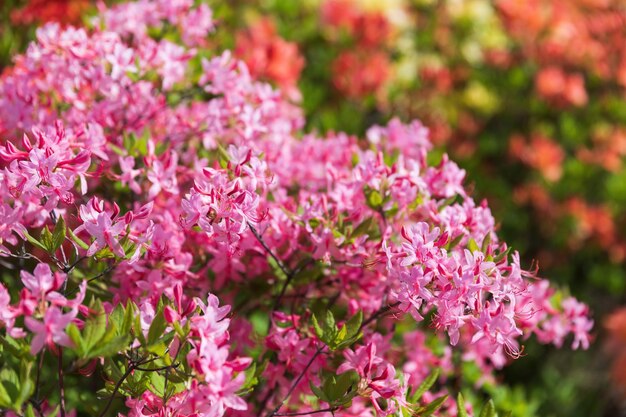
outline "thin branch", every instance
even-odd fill
[[[272,311],[277,310],[287,289],[287,288],[293,279],[296,273],[296,271],[292,271],[286,267],[280,259],[274,253],[265,242],[262,237],[259,233],[249,221],[247,224],[253,234],[265,250],[274,260],[283,273],[286,275],[286,279],[282,286],[280,291],[273,304]],[[301,271],[299,268],[297,272]]]
[[[311,411],[301,412],[277,413],[273,415],[277,417],[298,416],[302,416],[311,415],[324,412],[332,412],[336,411],[339,407],[331,407],[333,408],[328,408]]]
[[[112,404],[113,401],[121,386],[128,376],[138,367],[145,364],[152,362],[157,359],[153,359],[151,360],[141,360],[137,362],[131,361],[128,368],[121,378],[116,384],[110,397],[104,409],[99,415],[99,417],[103,417],[107,412]]]
[[[280,305],[281,302],[285,295],[287,289],[289,285],[296,275],[305,268],[311,264],[315,263],[315,259],[310,259],[304,263],[294,270],[289,274],[287,274],[287,278],[283,284],[279,294],[276,298],[271,311],[276,311]]]
[[[78,257],[76,261],[73,263],[67,266],[64,270],[64,272],[69,274],[81,261],[88,258],[87,256],[80,256],[82,257]]]
[[[175,363],[177,364],[174,364],[157,368],[144,368],[137,366],[133,369],[147,372],[152,372],[166,370],[174,369],[180,366],[180,363]]]
[[[293,383],[287,393],[285,397],[266,417],[275,417],[280,409],[289,398],[307,372],[310,367],[319,354],[321,354],[325,347],[325,345],[321,345],[316,351],[307,364],[303,370]]]
[[[65,404],[64,380],[63,369],[63,348],[59,346],[58,367],[59,386],[60,404],[59,402],[60,410],[60,417],[66,417]]]
[[[398,301],[394,303],[393,304],[384,306],[380,308],[367,319],[363,321],[361,325],[361,329],[375,320],[379,317],[387,313],[387,312],[400,305],[400,301]]]
[[[247,224],[253,234],[265,250],[276,262],[279,267],[285,275],[289,278],[290,275],[292,275],[292,271],[285,267],[281,260],[277,257],[264,241],[262,237],[256,229],[252,225],[249,221]]]
[[[87,281],[88,284],[100,278],[108,273],[113,270],[116,266],[115,264],[108,267],[103,271],[93,277],[89,278]],[[71,296],[75,294],[79,291],[80,286],[71,291],[67,296]]]
[[[47,349],[43,349],[39,354],[39,360],[36,377],[35,390],[34,396],[37,401],[39,401],[40,379],[41,372],[43,365],[44,357],[46,350]]]

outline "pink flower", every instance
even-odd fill
[[[52,348],[55,344],[68,347],[72,347],[72,342],[65,332],[66,326],[74,320],[75,314],[69,313],[64,315],[58,307],[51,307],[46,310],[43,323],[31,317],[25,317],[25,323],[27,328],[34,333],[34,337],[31,343],[31,353],[35,355],[46,345]]]
[[[21,271],[20,274],[24,286],[29,289],[32,293],[37,295],[41,299],[45,299],[46,294],[59,288],[65,279],[65,274],[59,273],[52,274],[51,270],[48,264],[40,263],[35,268],[34,275],[26,271]]]
[[[124,258],[125,254],[124,250],[118,241],[118,237],[122,231],[126,228],[126,224],[122,221],[113,222],[110,216],[106,211],[98,214],[94,222],[87,221],[83,224],[85,229],[95,240],[88,249],[87,255],[91,256],[101,249],[107,247],[111,249],[116,256]]]

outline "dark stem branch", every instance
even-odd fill
[[[285,267],[281,260],[277,257],[269,247],[264,241],[262,237],[256,229],[248,222],[247,224],[253,234],[268,254],[275,260],[277,264],[284,274],[288,277],[293,274],[289,269]]]
[[[113,401],[121,386],[128,376],[136,369],[140,366],[154,361],[156,359],[149,360],[140,360],[136,362],[131,361],[127,370],[116,384],[112,393],[105,407],[99,415],[99,417],[104,417],[107,412],[112,404]]]
[[[59,402],[60,410],[60,417],[66,417],[65,404],[64,382],[63,365],[63,348],[59,346],[58,367],[59,386],[60,404]]]
[[[386,313],[399,305],[400,305],[400,301],[395,302],[395,303],[388,305],[382,307],[374,313],[370,317],[363,321],[361,325],[361,329],[375,320]]]
[[[302,416],[311,415],[324,412],[332,412],[336,411],[339,407],[335,407],[331,408],[328,408],[311,411],[301,412],[277,413],[273,415],[277,417],[298,416]]]
[[[144,368],[137,366],[133,369],[145,372],[151,372],[167,370],[168,372],[170,369],[174,369],[180,366],[180,365],[181,364],[178,363],[174,364],[157,368]]]
[[[325,345],[321,345],[316,351],[307,364],[303,370],[293,383],[287,393],[285,397],[266,417],[275,417],[280,409],[289,398],[307,372],[310,367],[319,354],[321,354],[325,347]]]
[[[265,250],[274,260],[283,273],[286,275],[286,279],[282,286],[280,291],[273,304],[272,311],[277,310],[287,289],[287,288],[293,279],[297,271],[292,271],[287,268],[279,258],[274,253],[265,242],[262,237],[256,229],[248,222],[247,224],[253,234]]]

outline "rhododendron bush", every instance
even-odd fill
[[[303,131],[302,111],[291,101],[293,90],[282,92],[252,78],[246,65],[227,52],[219,53],[210,47],[214,23],[210,7],[190,1],[142,0],[103,9],[86,29],[47,24],[37,31],[37,38],[0,79],[0,184],[0,261],[2,265],[0,292],[0,407],[10,415],[237,416],[260,415],[409,416],[496,416],[496,403],[483,404],[481,389],[498,383],[494,373],[522,355],[527,338],[566,348],[588,348],[592,323],[586,306],[523,268],[518,254],[497,237],[494,218],[485,202],[475,202],[463,185],[465,172],[445,156],[432,152],[428,129],[418,121],[371,127],[362,138],[336,132],[323,137]]]

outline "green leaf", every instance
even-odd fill
[[[54,230],[52,234],[52,250],[53,252],[60,248],[64,241],[66,237],[66,224],[63,217],[59,216],[55,225]]]
[[[325,326],[327,330],[332,331],[332,333],[336,333],[336,322],[333,314],[331,310],[327,308],[326,313],[326,315]]]
[[[376,226],[376,223],[373,217],[368,217],[359,224],[353,231],[351,235],[351,237],[358,237],[365,234],[369,234],[369,231],[372,226]]]
[[[43,245],[44,246],[46,251],[50,253],[54,252],[54,246],[53,237],[51,233],[48,228],[44,226],[40,235],[40,240]]]
[[[335,341],[337,342],[336,348],[343,348],[351,345],[357,341],[362,335],[361,331],[361,326],[363,318],[362,311],[359,311],[347,321],[345,323],[340,330],[339,334]],[[345,329],[345,336],[342,334]],[[341,335],[341,338],[338,337]]]
[[[32,236],[26,232],[24,232],[24,235],[29,242],[35,246],[45,251],[47,251],[47,249],[45,246]]]
[[[122,335],[129,334],[132,328],[135,314],[136,308],[135,304],[131,301],[129,301],[126,306],[124,313],[123,321],[120,327],[120,332]]]
[[[17,399],[16,403],[19,407],[30,398],[33,394],[35,390],[35,383],[30,379],[31,371],[33,364],[32,362],[21,362],[20,367],[20,388],[19,395]]]
[[[432,387],[439,377],[440,371],[439,369],[435,369],[435,370],[431,372],[418,388],[411,398],[411,402],[416,403],[422,396],[425,393]]]
[[[7,350],[10,355],[17,358],[24,359],[31,358],[30,349],[28,343],[23,341],[23,339],[14,339],[8,336],[3,336],[5,337],[0,337],[0,341],[2,342],[2,346]]]
[[[113,360],[109,358],[105,358],[104,365],[104,369],[105,373],[111,380],[116,381],[120,380],[123,376],[123,372],[119,367]]]
[[[71,229],[72,228],[68,228],[67,231],[69,234],[72,240],[82,248],[82,249],[87,250],[89,247],[90,246],[86,243],[75,234]]]
[[[346,321],[345,325],[348,331],[348,337],[352,337],[356,336],[360,332],[361,326],[363,319],[363,314],[360,309],[356,314],[351,317],[348,321]]]
[[[312,391],[316,396],[316,397],[322,401],[327,402],[329,402],[329,400],[325,393],[319,388],[312,384],[312,382],[309,383],[309,384]]]
[[[480,251],[480,249],[477,244],[475,240],[472,238],[470,238],[468,242],[467,247],[471,252]]]
[[[35,417],[35,413],[32,404],[29,403],[26,408],[26,410],[24,416],[25,417]]]
[[[257,374],[257,367],[254,361],[245,371],[245,378],[244,382],[236,394],[240,395],[244,395],[252,391],[254,387],[258,384],[259,380]]]
[[[134,318],[133,335],[139,340],[142,345],[146,345],[146,340],[144,334],[142,330],[140,316],[136,315]]]
[[[82,337],[78,328],[74,323],[70,323],[66,328],[66,332],[72,341],[75,347],[75,350],[80,357],[85,357],[84,344]]]
[[[426,406],[419,409],[414,413],[415,416],[424,417],[428,417],[432,415],[436,411],[440,408],[447,399],[448,395],[447,394],[443,396],[436,399],[430,403]]]
[[[343,405],[351,401],[352,399],[357,393],[356,387],[360,380],[358,373],[354,370],[350,370],[332,378],[333,384],[331,388],[330,386],[331,391],[325,391],[331,401],[331,405],[334,406]]]
[[[3,399],[8,399],[9,407],[17,409],[21,408],[21,403],[19,400],[19,395],[21,390],[21,386],[20,379],[17,373],[14,369],[8,368],[3,368],[0,372],[0,386],[2,386],[3,392],[2,397],[7,396]]]
[[[460,234],[452,240],[448,242],[446,246],[446,250],[449,251],[456,247],[461,241],[465,235],[464,234]]]
[[[383,197],[379,191],[367,187],[364,192],[365,192],[366,200],[369,207],[375,210],[377,210],[382,207],[384,201]]]
[[[124,351],[130,347],[131,338],[129,334],[111,337],[111,339],[106,341],[102,340],[98,343],[98,345],[95,349],[91,349],[89,353],[89,357],[93,358],[98,357],[105,357],[103,358],[111,357]]]
[[[479,417],[497,417],[496,411],[495,410],[495,406],[492,400],[489,400],[485,405],[481,411]]]
[[[314,313],[311,317],[312,323],[313,326],[317,337],[321,340],[325,339],[324,338],[324,331],[321,327],[317,319],[315,314]]]
[[[90,307],[95,313],[87,319],[82,333],[82,337],[84,344],[85,355],[89,355],[91,349],[95,348],[100,340],[106,332],[107,328],[106,315],[104,309],[100,300],[95,300]]]
[[[158,397],[162,397],[165,392],[165,378],[157,372],[150,372],[150,380],[151,384],[150,391],[157,395]]]
[[[149,328],[147,341],[148,345],[154,344],[162,337],[165,330],[167,326],[167,323],[164,316],[162,307],[157,310],[157,311]]]
[[[468,417],[467,410],[466,412],[465,405],[465,401],[461,393],[459,392],[457,396],[457,417]]]
[[[0,407],[7,409],[13,409],[13,402],[11,398],[11,397],[4,386],[3,382],[0,382]]]
[[[482,243],[481,247],[481,251],[484,253],[486,253],[488,248],[491,242],[491,234],[489,231],[485,236]]]

